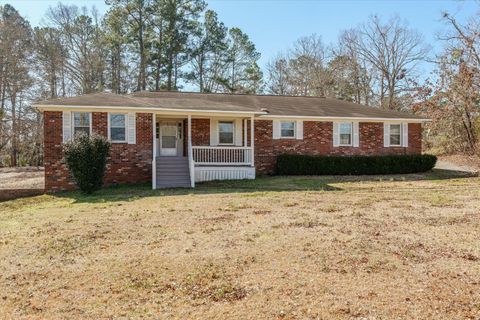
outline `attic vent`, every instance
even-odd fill
[[[266,108],[261,108],[261,111],[264,112],[269,113],[268,109]]]

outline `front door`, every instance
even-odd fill
[[[178,150],[177,146],[178,140],[178,124],[175,122],[160,122],[160,156],[178,156],[177,150]]]

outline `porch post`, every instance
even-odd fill
[[[246,147],[248,146],[248,128],[247,126],[248,120],[246,119],[243,120],[244,134],[244,140],[243,144],[245,148]]]
[[[191,146],[191,141],[192,143],[191,138],[192,133],[191,124],[191,115],[188,115],[187,121],[188,125],[188,145]]]
[[[251,166],[254,167],[254,160],[255,156],[254,151],[254,116],[252,116],[251,119],[251,147],[252,153],[251,162]]]
[[[156,156],[157,152],[156,135],[156,115],[157,114],[153,113],[152,120],[152,132],[153,138],[152,136],[153,143],[152,168],[152,189],[155,190],[156,188]]]

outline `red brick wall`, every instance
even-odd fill
[[[45,190],[48,192],[74,189],[75,187],[70,177],[68,170],[62,160],[63,158],[62,150],[63,130],[62,126],[63,122],[62,116],[62,112],[58,112],[44,111],[44,156],[45,178]]]
[[[141,113],[137,113],[136,122],[136,144],[118,143],[112,143],[110,154],[107,165],[107,169],[104,181],[106,185],[132,183],[151,182],[152,141],[152,114]],[[63,161],[62,146],[63,135],[62,122],[62,112],[56,112],[46,111],[44,114],[45,124],[44,128],[45,140],[45,188],[47,192],[66,190],[70,190],[76,188]],[[105,136],[107,136],[107,113],[100,113],[94,112],[92,115],[92,132]]]
[[[209,146],[210,144],[210,119],[192,119],[192,145],[195,146]]]
[[[397,147],[384,148],[383,127],[383,123],[359,123],[359,129],[360,147],[333,147],[333,122],[324,122],[306,121],[303,123],[304,129],[304,140],[280,139],[272,140],[272,130],[273,122],[268,120],[255,120],[255,165],[258,174],[266,174],[273,173],[277,156],[286,153],[292,153],[306,155],[367,155],[390,154],[421,153],[421,124],[409,124],[409,148]]]

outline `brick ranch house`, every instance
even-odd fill
[[[127,95],[103,93],[47,100],[34,105],[44,113],[44,142],[45,188],[48,192],[73,189],[75,186],[63,161],[62,143],[69,140],[78,132],[95,133],[108,137],[112,145],[105,178],[106,185],[151,182],[152,188],[177,187],[194,187],[196,182],[226,179],[254,179],[256,175],[273,173],[277,155],[285,153],[308,155],[346,155],[420,154],[422,150],[422,123],[429,120],[410,114],[383,110],[329,98],[253,95],[211,94],[171,92],[139,92]]]

